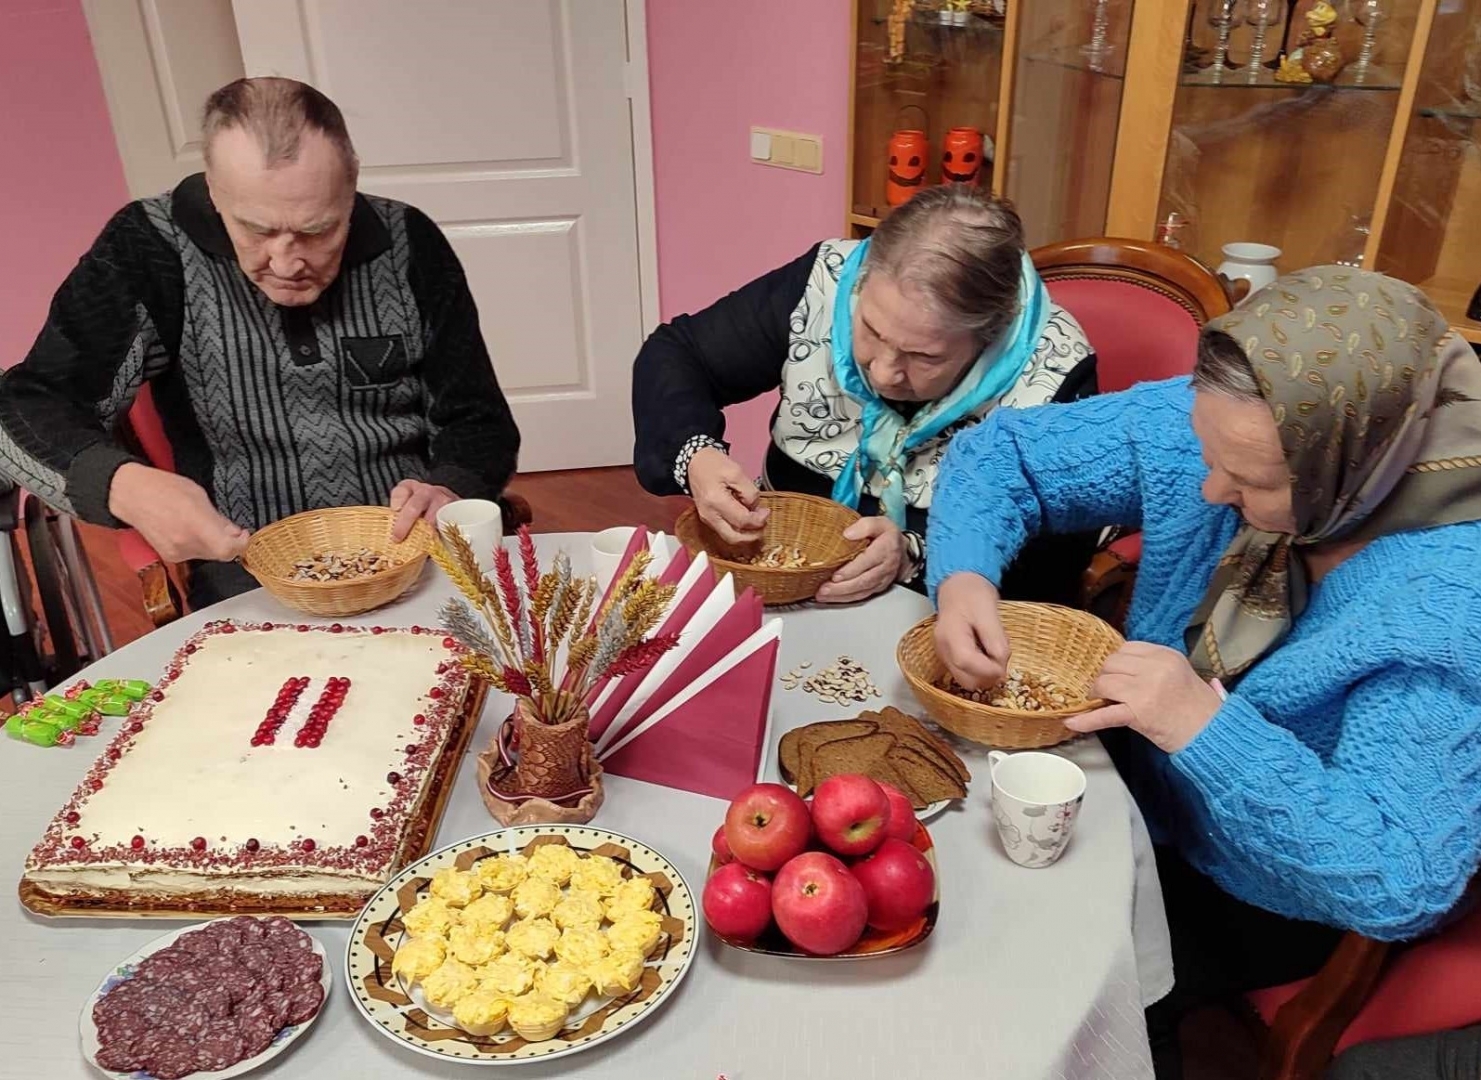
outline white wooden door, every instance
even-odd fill
[[[193,0],[89,0],[99,63],[123,73],[108,92],[119,138],[151,151],[148,194],[198,168],[198,113],[209,90],[241,74],[290,76],[314,84],[341,106],[361,159],[360,188],[417,205],[441,225],[465,266],[496,372],[523,431],[522,472],[631,462],[630,369],[657,296],[643,296],[653,271],[640,272],[639,241],[651,255],[651,161],[646,159],[647,80],[641,48],[642,0]],[[202,41],[225,42],[221,13],[234,14],[235,56],[200,52]],[[126,136],[125,129],[141,128],[147,137]]]

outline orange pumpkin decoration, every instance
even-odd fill
[[[974,187],[979,184],[983,162],[984,139],[981,131],[971,127],[954,127],[949,130],[944,139],[941,166],[942,184],[962,184]]]
[[[928,147],[925,133],[920,130],[908,129],[894,132],[888,144],[889,156],[886,189],[886,201],[891,206],[898,206],[906,202],[924,185]]]

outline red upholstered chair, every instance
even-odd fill
[[[140,579],[146,612],[157,628],[179,617],[184,611],[182,592],[188,570],[182,565],[166,563],[141,534],[131,528],[117,531],[119,554]],[[146,383],[140,390],[118,433],[120,440],[156,468],[174,471],[175,463],[172,449],[153,401],[151,387]],[[507,492],[500,500],[506,533],[513,533],[521,524],[529,524],[533,517],[531,505],[522,497]]]
[[[1354,933],[1346,934],[1333,957],[1314,978],[1250,994],[1248,998],[1270,1030],[1261,1059],[1260,1080],[1316,1080],[1323,1075],[1332,1055],[1348,1047],[1373,1040],[1424,1034],[1481,1023],[1481,913],[1474,913],[1431,938],[1400,950]]]
[[[1073,314],[1096,351],[1099,388],[1102,393],[1123,390],[1137,383],[1188,374],[1192,369],[1199,330],[1207,320],[1231,309],[1231,292],[1221,278],[1186,254],[1166,246],[1128,239],[1094,238],[1064,242],[1036,249],[1030,255],[1053,300]],[[1097,554],[1086,572],[1084,606],[1101,614],[1118,627],[1124,622],[1141,548],[1140,532],[1117,536]]]

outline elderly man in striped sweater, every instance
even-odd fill
[[[493,372],[462,267],[433,221],[410,205],[356,193],[358,162],[340,111],[324,94],[291,79],[240,79],[211,95],[203,119],[206,172],[189,177],[171,192],[131,203],[116,214],[58,291],[30,355],[0,379],[0,470],[56,507],[93,523],[134,526],[168,561],[192,561],[192,605],[198,607],[254,585],[234,560],[252,531],[297,511],[337,505],[390,503],[400,536],[451,499],[500,496],[516,465],[520,434]],[[145,382],[149,383],[176,460],[176,474],[152,468],[118,442],[116,428]]]

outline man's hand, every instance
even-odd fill
[[[235,559],[245,550],[250,533],[219,514],[204,490],[192,480],[177,474],[134,463],[126,463],[115,471],[109,491],[109,509],[115,516],[137,530],[166,562],[182,562],[195,559],[225,561]]]
[[[757,508],[759,491],[740,466],[725,453],[714,447],[704,447],[694,454],[688,466],[688,479],[690,491],[700,518],[724,540],[732,544],[752,543],[758,540],[769,513],[765,508]]]
[[[459,496],[448,488],[415,480],[403,480],[392,490],[389,500],[390,509],[396,514],[391,533],[392,541],[399,542],[404,540],[410,532],[418,518],[423,518],[435,527],[436,515],[441,508],[451,502],[459,500]]]
[[[1161,646],[1132,640],[1107,658],[1090,694],[1117,703],[1065,719],[1065,725],[1075,731],[1086,732],[1121,726],[1131,727],[1167,753],[1176,753],[1192,741],[1205,727],[1222,706],[1221,696],[1196,673],[1183,653]]]
[[[997,588],[983,576],[968,572],[958,572],[947,577],[938,588],[935,639],[938,655],[959,685],[967,689],[982,689],[1000,682],[1006,674],[1011,648],[999,614],[999,594]]]
[[[821,586],[814,599],[822,603],[849,603],[863,600],[890,587],[911,569],[902,531],[888,517],[877,516],[860,519],[843,532],[843,537],[851,541],[870,540],[868,547],[858,556],[835,573],[830,581]]]

